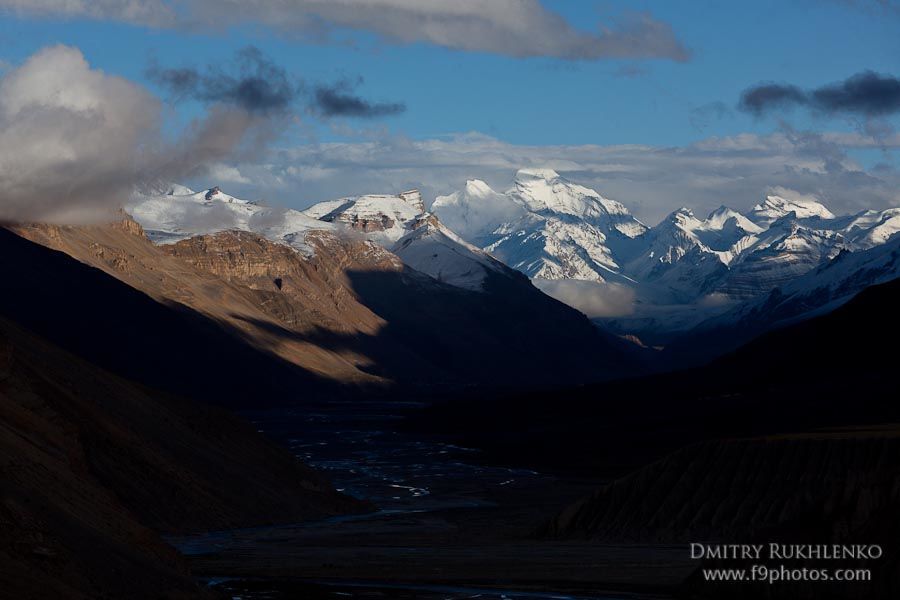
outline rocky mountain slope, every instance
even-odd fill
[[[684,583],[685,596],[700,598],[774,598],[833,599],[893,597],[900,588],[896,570],[900,557],[893,544],[900,527],[895,508],[900,500],[900,465],[895,458],[900,452],[900,432],[895,428],[877,429],[714,441],[689,446],[608,485],[565,508],[542,528],[541,534],[554,538],[590,539],[597,543],[686,544],[700,539],[705,543],[756,543],[764,546],[763,560],[697,561],[702,567],[749,568],[754,564],[766,564],[776,569],[786,561],[767,560],[769,544],[879,544],[885,552],[878,560],[794,560],[789,562],[791,569],[871,568],[871,580],[814,586],[802,582],[771,585],[764,583],[739,585],[710,583],[697,574]]]
[[[368,195],[346,198],[319,203],[302,212],[309,217],[323,222],[340,224],[373,240],[384,246],[389,247],[409,232],[416,218],[425,212],[424,204],[420,193],[416,189],[396,195]]]
[[[83,307],[73,293],[107,309],[107,300],[128,302],[110,290],[128,287],[104,275],[88,276],[90,269],[63,255],[31,244],[0,230],[0,244],[47,281],[48,287],[36,283],[36,279],[14,279],[5,268],[0,296],[17,298],[17,303],[0,302],[0,564],[0,588],[12,598],[193,598],[208,597],[193,581],[177,554],[161,540],[160,533],[179,533],[319,518],[366,509],[362,504],[335,492],[328,482],[246,424],[223,411],[130,382],[46,341],[32,331],[35,325],[17,304],[31,304],[39,311],[58,310],[75,320],[60,300]],[[69,333],[109,340],[102,330],[124,327],[126,336],[135,334],[110,310],[102,323],[92,321],[90,312],[82,315],[93,327],[82,332],[69,328]],[[125,305],[131,320],[164,335],[168,331],[156,315],[145,315],[139,302]],[[240,377],[222,377],[232,365],[224,363],[212,374],[199,359],[191,376],[207,384],[215,377],[240,386]],[[155,355],[153,365],[159,372],[179,375],[179,362],[191,358],[172,352]],[[92,346],[75,343],[63,332],[50,332],[68,346],[89,350]],[[113,349],[129,358],[135,357],[127,342]],[[209,353],[210,347],[197,338],[194,350]],[[153,336],[134,336],[131,346],[140,345]],[[186,325],[174,312],[170,317],[175,328]],[[62,324],[43,311],[51,328]]]
[[[900,449],[900,431],[889,429],[867,431],[853,431],[722,440],[693,444],[614,482],[561,511],[545,528],[544,534],[556,537],[575,537],[630,542],[675,543],[687,540],[761,539],[776,532],[802,534],[836,542],[850,531],[871,528],[870,519],[884,519],[882,512],[900,501],[895,484],[900,480],[900,466],[892,459]]]
[[[169,391],[221,404],[238,405],[254,402],[296,402],[322,394],[338,393],[334,381],[364,383],[373,378],[353,366],[358,357],[329,350],[308,340],[280,335],[281,322],[262,310],[262,291],[217,277],[171,255],[149,242],[135,223],[127,219],[111,226],[59,227],[34,226],[18,229],[24,236],[63,252],[52,252],[3,229],[0,240],[16,261],[4,261],[0,269],[9,285],[24,286],[44,292],[29,299],[22,294],[9,294],[0,299],[0,308],[55,343],[125,377]],[[161,355],[176,359],[166,372],[155,365]],[[232,374],[227,381],[216,375],[223,370]],[[59,290],[65,290],[65,302],[57,301]],[[73,263],[66,254],[81,261]]]
[[[435,219],[423,214],[403,225],[407,233],[396,241],[398,256],[374,242],[332,224],[322,223],[323,229],[308,228],[287,239],[282,236],[228,229],[176,240],[174,234],[153,245],[142,233],[139,224],[126,220],[117,227],[29,227],[20,231],[32,239],[69,253],[165,303],[178,303],[201,313],[262,352],[276,355],[288,367],[299,367],[304,381],[296,394],[272,393],[245,396],[289,402],[320,394],[336,394],[333,384],[364,387],[487,384],[500,387],[535,382],[595,380],[638,368],[632,345],[598,331],[584,316],[538,291],[525,277],[459,239]],[[203,200],[204,211],[244,204],[220,198],[220,191]],[[158,214],[176,215],[184,200],[176,194],[169,196],[176,208],[168,212],[162,204],[166,196],[152,198]],[[173,215],[165,226],[184,232]],[[400,258],[434,275],[414,270]],[[507,352],[511,346],[519,349],[519,356]]]
[[[477,265],[479,273],[451,272],[458,285],[449,285],[407,266],[395,255],[370,242],[358,240],[336,244],[333,235],[317,232],[306,237],[315,254],[309,258],[249,233],[227,232],[189,239],[160,249],[197,267],[226,274],[231,283],[254,287],[263,311],[278,324],[263,327],[288,340],[301,340],[326,350],[355,356],[355,367],[368,376],[404,385],[450,386],[477,383],[501,387],[524,381],[541,382],[602,378],[620,369],[635,369],[632,345],[599,332],[584,316],[539,292],[521,275],[493,261],[482,268],[483,255],[464,256],[466,265]],[[408,235],[417,242],[399,250],[405,259],[424,248],[425,252],[411,258],[435,263],[449,253],[454,260],[466,249],[433,224],[424,223]],[[268,272],[247,277],[233,262],[266,264]],[[458,284],[467,276],[478,288],[477,292]],[[515,355],[507,351],[511,346],[518,349]],[[407,236],[396,244],[403,248]],[[309,283],[320,280],[313,290]]]
[[[369,195],[318,203],[303,212],[327,223],[334,223],[380,245],[400,258],[406,265],[443,283],[474,291],[483,291],[483,285],[489,273],[501,274],[516,279],[513,271],[480,249],[468,243],[440,221],[433,213],[426,212],[421,195],[416,189],[396,195]]]

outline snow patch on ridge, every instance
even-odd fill
[[[179,185],[171,185],[164,194],[152,194],[135,193],[125,208],[144,229],[151,241],[158,244],[169,244],[198,235],[206,235],[228,230],[238,230],[254,232],[274,242],[285,244],[308,256],[313,254],[313,248],[305,242],[306,233],[315,230],[334,230],[332,225],[309,217],[296,210],[267,207],[226,194],[216,187],[198,192]]]

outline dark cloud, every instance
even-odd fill
[[[758,116],[773,110],[794,107],[792,106],[807,104],[808,100],[807,94],[797,86],[782,84],[762,84],[747,89],[743,92],[738,106],[742,110]]]
[[[803,90],[797,86],[785,84],[762,84],[749,88],[743,92],[739,104],[740,109],[758,116],[775,111],[796,107],[804,107],[814,111],[829,114],[845,114],[869,118],[886,116],[900,112],[900,79],[890,75],[883,75],[870,71],[863,71],[843,81],[810,90]]]
[[[900,112],[900,79],[887,75],[880,75],[871,71],[866,71],[855,75],[842,82],[822,87],[811,92],[811,99],[814,107],[829,112],[842,112],[860,114],[867,116],[881,116]]]
[[[162,68],[156,65],[150,67],[147,72],[149,78],[166,89],[177,99],[191,98],[206,103],[218,103],[235,106],[252,113],[275,113],[287,111],[295,102],[300,92],[300,85],[292,79],[283,68],[270,61],[256,47],[246,47],[237,53],[236,59],[227,71],[217,67],[207,67],[204,71],[194,67],[176,68]]]
[[[268,59],[256,47],[246,47],[238,52],[234,61],[226,68],[211,66],[202,69],[195,67],[168,68],[152,65],[147,71],[148,77],[169,92],[175,100],[193,99],[205,103],[233,106],[252,114],[267,116],[286,114],[304,98],[314,116],[373,118],[398,114],[406,111],[406,106],[400,102],[374,103],[354,93],[354,88],[362,82],[361,78],[354,82],[347,80],[331,84],[321,84],[311,87],[298,78],[292,78],[285,70]]]
[[[353,85],[347,82],[340,82],[333,85],[323,85],[316,87],[313,96],[311,108],[317,113],[328,117],[341,116],[345,117],[368,118],[395,115],[405,112],[406,106],[402,103],[372,103],[353,93]]]

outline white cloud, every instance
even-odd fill
[[[172,25],[175,21],[175,12],[164,0],[0,0],[0,8],[21,15],[80,17],[95,19],[114,20],[143,25],[158,26]]]
[[[281,130],[281,123],[237,109],[214,105],[206,116],[193,122],[182,136],[171,143],[161,139],[162,119],[161,102],[138,84],[92,69],[78,49],[64,46],[56,46],[39,51],[20,66],[5,73],[0,82],[0,221],[27,221],[80,222],[106,218],[126,200],[136,184],[146,181],[183,179],[207,171],[209,164],[218,165],[218,174],[232,174],[232,181],[243,181],[237,168],[222,161],[256,160],[269,141]]]
[[[239,169],[233,166],[225,165],[217,162],[209,167],[206,176],[212,181],[216,181],[224,183],[253,184],[252,180],[243,175]]]
[[[22,14],[63,16],[115,20],[154,26],[226,26],[232,24],[258,23],[291,34],[326,40],[338,29],[371,31],[386,41],[403,44],[420,42],[466,51],[487,52],[517,57],[543,56],[567,59],[638,58],[661,58],[687,60],[689,53],[668,25],[645,13],[629,14],[617,24],[607,24],[592,32],[572,27],[562,16],[546,8],[537,0],[285,0],[275,2],[268,0],[0,0],[0,7]]]
[[[71,199],[84,214],[105,211],[130,190],[142,159],[142,148],[159,129],[160,103],[140,87],[123,79],[92,70],[77,49],[59,46],[40,51],[0,80],[0,187],[3,191],[0,219],[70,219]]]
[[[781,186],[773,186],[767,189],[767,194],[775,195],[791,201],[795,201],[801,203],[820,203],[821,199],[817,196],[813,194],[804,194],[792,189]]]
[[[633,313],[634,309],[635,291],[622,285],[580,280],[558,280],[534,279],[533,284],[548,295],[580,311],[590,318],[626,316]]]
[[[549,167],[624,204],[649,225],[682,205],[704,214],[723,204],[745,210],[761,201],[769,188],[780,186],[817,197],[837,214],[900,205],[900,173],[887,165],[867,170],[843,154],[843,147],[825,136],[802,136],[780,132],[764,136],[748,134],[725,138],[711,138],[682,147],[661,147],[642,145],[615,145],[533,146],[509,144],[475,132],[418,141],[389,135],[367,141],[302,145],[277,151],[265,165],[240,165],[241,173],[266,189],[250,191],[282,204],[302,209],[314,202],[352,194],[394,192],[419,186],[428,200],[463,188],[467,179],[483,179],[499,192],[510,186],[516,170],[523,167]]]

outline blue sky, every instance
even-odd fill
[[[226,67],[240,48],[255,45],[269,59],[309,85],[362,78],[354,93],[374,102],[403,102],[407,109],[400,114],[370,119],[346,117],[320,119],[298,112],[305,126],[287,130],[273,146],[289,153],[300,147],[309,156],[309,144],[384,142],[385,138],[419,141],[455,139],[472,131],[512,147],[545,147],[642,145],[655,148],[684,148],[707,140],[749,134],[765,137],[786,130],[835,134],[862,131],[861,119],[852,115],[824,116],[800,109],[757,117],[736,108],[742,91],[762,81],[785,82],[807,90],[838,81],[865,70],[900,76],[900,12],[875,2],[829,1],[637,2],[545,0],[544,10],[563,17],[573,29],[594,32],[640,11],[667,25],[691,55],[686,61],[663,58],[606,58],[573,60],[548,56],[520,58],[495,52],[443,47],[427,42],[399,43],[382,33],[333,27],[328,42],[246,21],[167,26],[124,23],[120,19],[54,12],[0,11],[0,58],[12,68],[43,47],[64,44],[79,48],[92,67],[139,83],[164,99],[168,93],[145,76],[151,62],[167,67]],[[841,149],[862,170],[897,168],[896,152],[887,144],[855,144]],[[499,170],[484,173],[474,172],[421,181],[406,172],[395,185],[416,184],[437,195],[470,175],[503,186]],[[335,186],[344,179],[348,194],[364,190],[367,182],[338,177],[334,186],[308,181],[309,198],[280,200],[292,205],[343,192]],[[169,107],[176,125],[207,110],[200,103],[187,101]],[[635,192],[635,204],[655,205],[645,216],[652,221],[677,202],[648,201],[649,191]],[[248,192],[270,197],[279,195],[275,183],[239,184]],[[578,169],[589,183],[604,183],[603,169]],[[900,124],[896,113],[878,119],[888,130]],[[738,202],[745,204],[764,190],[748,188]],[[620,182],[609,186],[620,194],[630,190]],[[715,203],[712,195],[698,202],[703,209]],[[690,188],[674,193],[679,199],[690,198]],[[552,153],[558,163],[563,152],[557,149]],[[391,183],[379,178],[371,186]],[[893,203],[882,195],[880,203]]]

